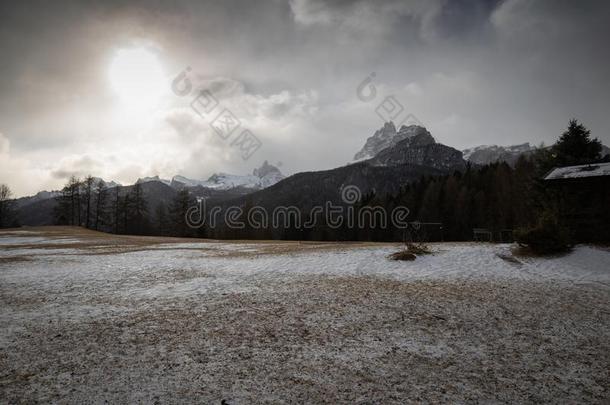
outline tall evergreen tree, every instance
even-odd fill
[[[117,234],[119,233],[120,214],[121,214],[120,210],[121,206],[120,195],[119,191],[120,187],[118,185],[115,189],[114,198],[113,211],[114,229],[114,233]]]
[[[148,211],[147,203],[140,183],[135,183],[132,189],[128,201],[127,208],[131,223],[130,232],[137,234],[143,234],[147,232],[147,226],[146,215]]]
[[[156,232],[160,235],[171,235],[171,224],[169,220],[168,210],[164,203],[160,202],[157,206],[155,210],[155,223],[154,228],[155,226]]]
[[[127,192],[121,200],[119,210],[122,217],[122,233],[130,233],[130,223],[129,218],[130,220],[131,200],[131,196]]]
[[[189,236],[192,232],[191,228],[189,228],[186,219],[186,214],[189,208],[193,205],[194,201],[187,188],[180,189],[170,205],[169,214],[173,233],[179,236]]]
[[[567,128],[552,149],[554,157],[554,162],[556,166],[564,166],[586,164],[591,163],[601,158],[600,154],[602,149],[601,143],[597,138],[591,139],[589,130],[581,124],[575,119],[571,119]]]

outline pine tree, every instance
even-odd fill
[[[173,234],[180,236],[188,236],[191,234],[191,230],[186,222],[186,215],[189,208],[192,204],[193,200],[187,188],[180,189],[170,205],[169,213]]]
[[[114,205],[113,209],[114,215],[113,214],[114,224],[114,233],[117,234],[119,233],[120,211],[121,206],[119,190],[121,188],[118,186],[115,187],[114,202],[113,206]]]
[[[129,197],[126,201],[126,205],[129,218],[130,216],[131,228],[131,232],[137,234],[144,234],[147,230],[146,215],[148,211],[146,200],[140,183],[136,183],[132,189]]]
[[[129,233],[130,229],[130,224],[129,219],[130,215],[131,201],[130,195],[129,193],[125,195],[121,201],[119,211],[121,213],[123,226],[122,227],[122,233]]]
[[[157,206],[155,210],[155,216],[156,222],[155,227],[159,235],[169,235],[171,230],[170,222],[168,216],[168,211],[166,206],[164,203],[160,202]]]
[[[593,139],[590,138],[590,131],[575,119],[571,119],[567,129],[561,136],[557,142],[553,147],[553,152],[555,165],[560,166],[578,165],[591,163],[601,158],[600,154],[602,149],[601,143],[597,138]]]
[[[445,235],[451,239],[456,239],[458,234],[457,227],[457,215],[459,214],[456,209],[457,200],[459,192],[459,185],[458,180],[455,175],[448,177],[443,186],[442,201],[442,205],[441,209],[442,215],[442,220],[445,232]]]

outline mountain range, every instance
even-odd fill
[[[509,146],[483,145],[463,150],[464,159],[472,163],[482,165],[503,161],[512,166],[516,163],[520,156],[524,155],[528,155],[536,151],[538,148],[530,145],[530,143],[524,143],[522,144]]]
[[[197,180],[178,175],[174,176],[171,180],[163,179],[158,176],[140,178],[134,183],[140,185],[151,208],[157,207],[159,203],[167,205],[173,200],[177,192],[185,188],[195,197],[204,197],[214,201],[221,201],[238,197],[270,186],[285,178],[285,177],[277,167],[265,161],[259,168],[253,170],[251,175],[235,175],[224,173],[215,173],[206,180]],[[33,226],[53,224],[53,210],[56,205],[56,197],[61,195],[61,191],[41,191],[35,195],[16,199],[15,206],[20,224]],[[110,189],[118,188],[119,195],[124,195],[132,191],[133,185],[122,185],[113,181],[106,181],[100,178],[94,177],[94,184],[103,183],[105,188]]]
[[[412,125],[408,126],[402,125],[398,131],[392,122],[386,122],[383,127],[379,129],[370,137],[366,141],[362,149],[355,154],[354,161],[361,161],[377,157],[376,161],[391,159],[391,155],[401,154],[393,147],[400,144],[399,148],[404,152],[410,150],[410,145],[426,144],[431,145],[436,144],[434,148],[445,147],[445,145],[437,144],[426,129],[420,126]],[[502,161],[513,165],[522,154],[529,154],[537,149],[528,143],[518,145],[510,146],[482,145],[462,150],[462,158],[466,161],[481,165]],[[419,164],[440,166],[443,162],[435,162],[422,156]],[[384,150],[392,151],[391,153],[385,152],[383,158],[377,155]],[[436,156],[435,151],[427,155]],[[456,155],[454,159],[460,160]],[[459,162],[456,168],[460,168]]]
[[[136,181],[146,196],[151,216],[154,209],[160,205],[168,206],[180,190],[187,189],[191,197],[203,197],[212,205],[256,205],[271,209],[278,206],[296,206],[304,210],[329,201],[341,204],[341,191],[346,185],[357,186],[362,194],[373,192],[378,194],[395,193],[406,184],[425,176],[436,176],[465,170],[469,163],[480,165],[501,161],[514,165],[519,157],[533,152],[537,149],[528,143],[512,146],[478,146],[461,151],[437,142],[426,128],[417,125],[401,126],[397,131],[393,122],[387,122],[370,137],[366,139],[364,146],[354,156],[354,163],[330,170],[298,173],[286,178],[279,169],[266,161],[249,175],[235,175],[217,172],[204,181],[177,175],[170,179],[164,179],[157,176],[140,178]],[[16,199],[19,221],[25,225],[47,225],[53,223],[53,211],[59,191],[42,191],[33,196]],[[133,185],[124,186],[114,182],[104,182],[107,188],[117,188],[118,195],[125,195],[133,189]],[[604,152],[610,152],[605,146]]]
[[[464,159],[474,164],[480,165],[484,165],[497,162],[505,162],[512,166],[515,165],[520,156],[526,156],[530,155],[541,148],[547,148],[551,146],[533,146],[528,143],[509,146],[487,145],[483,145],[463,150]],[[610,148],[604,145],[602,145],[601,155],[602,157],[610,154]]]
[[[171,180],[159,178],[159,176],[139,178],[135,184],[141,184],[153,181],[160,182],[170,186],[175,189],[179,190],[183,188],[201,187],[216,190],[229,190],[240,187],[253,190],[259,190],[270,186],[281,180],[285,177],[277,167],[266,162],[265,160],[261,167],[253,170],[252,175],[236,175],[224,173],[215,173],[206,180],[200,180],[188,178],[180,175],[174,176]]]
[[[436,176],[451,173],[456,170],[464,170],[467,164],[460,150],[438,143],[427,129],[418,125],[403,126],[397,132],[393,123],[388,122],[367,139],[365,145],[355,156],[356,161],[347,165],[330,170],[298,173],[287,178],[270,187],[223,202],[223,206],[261,206],[268,210],[281,206],[294,206],[307,210],[314,206],[322,205],[327,201],[337,204],[343,204],[341,197],[341,190],[348,185],[358,187],[362,195],[373,192],[379,194],[398,192],[403,186],[424,176]]]

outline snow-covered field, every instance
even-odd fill
[[[434,243],[435,254],[409,262],[393,262],[385,257],[399,245],[354,243],[234,242],[114,236],[67,228],[0,231],[0,403],[29,402],[215,403],[362,402],[487,402],[610,403],[610,250],[580,245],[569,255],[549,259],[513,257],[509,245]]]

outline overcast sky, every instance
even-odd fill
[[[246,174],[266,160],[280,166],[284,173],[331,168],[347,163],[375,130],[384,124],[375,110],[389,95],[424,124],[438,141],[459,149],[482,144],[553,143],[573,116],[583,122],[604,144],[610,144],[610,95],[608,50],[610,2],[554,0],[436,0],[404,1],[271,0],[263,1],[157,2],[153,1],[47,2],[1,2],[0,13],[0,182],[8,183],[18,196],[61,187],[68,176],[90,174],[128,184],[143,176],[159,175],[168,178],[176,174],[202,179],[217,171]],[[240,128],[223,140],[209,124],[225,107],[240,123]],[[263,144],[248,160],[243,159],[239,148],[231,143],[246,128]],[[208,90],[219,103],[208,115],[198,115],[190,105],[200,90]],[[183,96],[172,91],[172,80],[187,68],[193,91]],[[366,97],[358,97],[358,86],[373,73],[375,78],[363,88]]]

